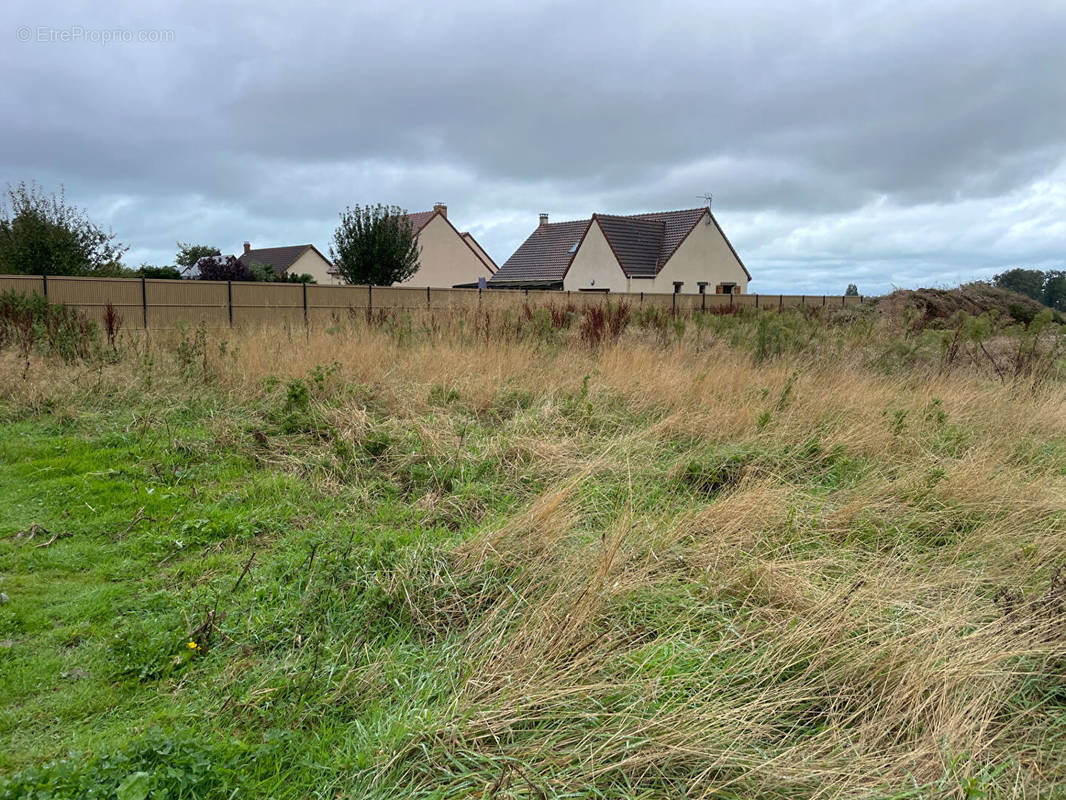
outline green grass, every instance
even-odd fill
[[[316,367],[237,386],[160,363],[151,379],[118,361],[95,383],[16,388],[0,400],[0,588],[9,598],[0,615],[0,798],[463,797],[1051,797],[1066,774],[1066,639],[1055,629],[1053,568],[1066,554],[1066,515],[1052,499],[1066,472],[1066,434],[1050,416],[1027,429],[996,427],[1014,403],[1032,403],[1033,415],[1058,408],[1061,386],[1024,398],[991,383],[939,383],[931,400],[921,379],[894,386],[864,369],[848,373],[849,389],[832,396],[839,375],[778,362],[788,343],[768,337],[754,367],[746,353],[727,368],[748,371],[731,390],[696,374],[682,389],[633,380],[594,352],[573,356],[556,341],[545,356],[580,371],[554,383],[517,373],[485,404],[463,380],[483,359],[466,345],[424,345],[445,367],[412,386],[410,369],[379,366],[376,381],[358,380],[359,364]],[[674,358],[679,375],[707,369],[706,355],[653,352],[643,368]],[[1021,622],[997,606],[1001,586],[1024,597]],[[699,335],[729,347],[730,320],[712,320]],[[405,343],[389,353],[396,361],[419,355]],[[737,406],[743,419],[713,427]]]

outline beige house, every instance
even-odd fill
[[[460,233],[447,217],[447,205],[436,203],[432,211],[412,213],[408,216],[417,235],[420,248],[420,268],[410,279],[395,285],[442,288],[450,288],[457,285],[477,284],[479,278],[491,279],[497,269],[495,262],[484,251],[469,232]]]
[[[623,216],[595,214],[588,220],[549,223],[547,214],[541,214],[539,226],[492,278],[490,286],[501,288],[552,288],[572,291],[650,293],[745,293],[751,277],[709,209],[703,208]]]
[[[489,280],[497,270],[497,266],[469,232],[460,233],[447,217],[447,205],[437,203],[431,211],[409,213],[407,216],[417,237],[420,250],[418,271],[408,280],[393,285],[399,286],[449,288],[461,285],[477,285],[480,278]],[[333,269],[332,274],[335,283],[343,282]]]
[[[333,282],[332,265],[312,244],[268,248],[252,249],[250,242],[244,242],[244,251],[238,259],[241,263],[247,266],[257,263],[272,268],[277,278],[284,279],[290,276],[309,274],[317,284],[327,285]]]

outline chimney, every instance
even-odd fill
[[[433,209],[435,212],[439,212],[443,217],[447,218],[447,205],[439,202],[434,204]]]
[[[540,213],[539,218],[539,225],[544,226],[548,224],[549,217],[548,213]]]
[[[246,254],[250,252],[251,248],[250,242],[246,241],[243,244],[244,249],[244,253]]]

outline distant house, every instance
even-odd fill
[[[417,237],[420,248],[419,269],[410,279],[394,285],[423,287],[448,288],[465,284],[477,285],[478,279],[483,278],[487,281],[497,271],[497,266],[469,232],[460,233],[447,217],[447,205],[437,203],[431,211],[409,213],[407,216]],[[339,283],[339,278],[334,267],[332,274]]]
[[[548,214],[541,214],[538,227],[510,258],[502,265],[489,282],[491,288],[537,288],[595,292],[712,293],[745,293],[751,276],[709,209],[703,207],[689,210],[638,214],[626,216],[595,214],[589,219],[549,224]]]
[[[252,249],[250,242],[244,242],[244,251],[238,260],[248,268],[257,263],[272,268],[276,278],[282,280],[290,276],[310,274],[316,283],[325,285],[333,282],[331,262],[312,244]]]

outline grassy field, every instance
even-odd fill
[[[596,323],[545,310],[498,319],[354,319],[327,330],[194,331],[147,339],[122,333],[81,352],[11,332],[0,346],[0,798],[789,798],[1066,797],[1066,541],[1066,400],[1061,327],[1040,317],[1026,328],[970,317],[918,328],[908,314],[738,315],[686,320],[647,315]]]

